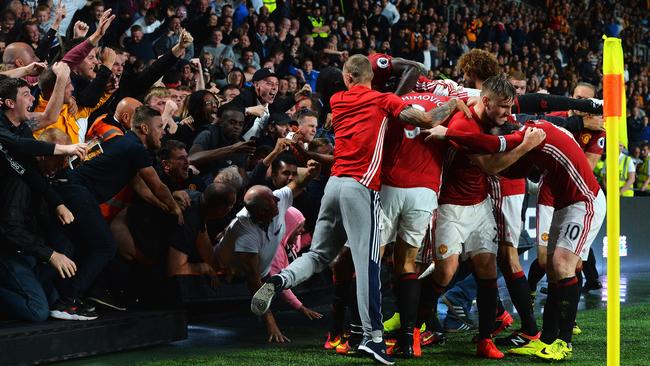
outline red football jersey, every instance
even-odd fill
[[[578,143],[584,152],[587,152],[595,154],[602,155],[604,150],[605,142],[605,137],[606,135],[604,131],[595,131],[584,129],[578,133],[573,134],[574,138]],[[567,118],[569,117],[568,111],[558,111],[546,113],[546,115]]]
[[[473,163],[467,155],[467,151],[456,144],[451,140],[452,147],[449,150],[445,164],[444,177],[441,188],[439,202],[441,204],[450,204],[466,206],[478,204],[487,198],[488,192],[487,176],[478,166]],[[455,131],[481,135],[485,133],[482,126],[476,121],[480,120],[472,108],[470,108],[474,118],[467,118],[463,112],[458,112],[452,116],[448,125],[448,131]]]
[[[330,102],[332,109],[332,124],[335,136],[334,164],[332,168],[332,175],[339,176],[352,177],[368,188],[375,190],[380,190],[380,178],[384,140],[389,121],[397,121],[399,114],[408,104],[396,95],[388,93],[381,93],[362,86],[354,86],[347,91],[338,92],[331,97]]]
[[[382,170],[382,183],[395,187],[404,188],[424,187],[439,192],[444,155],[448,147],[448,143],[434,142],[425,142],[419,128],[408,124],[396,123],[390,123],[388,129],[385,143],[384,160]],[[451,98],[436,96],[430,93],[410,93],[401,97],[405,102],[414,106],[421,106],[424,111],[428,111],[447,102]]]
[[[605,144],[605,139],[606,133],[603,131],[595,131],[584,129],[578,133],[573,135],[575,139],[585,153],[591,153],[599,155],[603,155]]]
[[[502,136],[495,136],[475,133],[471,135],[454,130],[448,130],[447,138],[474,150],[489,153],[499,152],[517,145],[523,141],[525,128],[534,127],[543,129],[546,133],[546,140],[523,157],[503,174],[512,177],[526,177],[533,166],[537,166],[541,170],[545,172],[545,180],[544,184],[548,184],[550,191],[554,197],[554,208],[560,209],[577,202],[584,201],[594,201],[600,189],[589,164],[582,150],[570,132],[545,121],[528,121],[522,129],[510,135]]]
[[[379,91],[386,91],[386,84],[391,76],[392,70],[392,56],[385,54],[380,53],[376,53],[368,56],[368,58],[371,64],[373,73],[372,88]]]

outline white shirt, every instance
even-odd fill
[[[383,10],[382,9],[381,15],[385,16],[388,20],[391,25],[395,25],[399,20],[400,18],[400,14],[398,10],[395,5],[390,2],[388,2]]]
[[[257,253],[259,257],[259,270],[262,278],[267,276],[269,272],[271,263],[274,257],[278,247],[286,231],[285,216],[288,209],[292,205],[293,197],[293,191],[288,187],[284,187],[273,192],[274,195],[279,198],[278,207],[278,214],[273,218],[266,231],[251,220],[249,212],[244,208],[238,212],[235,219],[231,222],[226,230],[223,238],[219,245],[221,247],[225,246],[234,248],[234,253]]]
[[[144,34],[148,34],[153,32],[162,24],[159,20],[155,20],[152,24],[146,26],[145,17],[141,17],[135,21],[134,22],[125,32],[126,36],[129,37],[131,36],[131,27],[135,25],[137,25],[141,26]]]

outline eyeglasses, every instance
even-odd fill
[[[209,100],[204,102],[204,104],[207,106],[217,106],[217,108],[220,104],[220,102],[216,100]]]

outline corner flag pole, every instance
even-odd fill
[[[620,232],[620,198],[618,173],[619,169],[619,142],[627,146],[627,138],[625,116],[625,84],[623,75],[624,67],[621,39],[617,38],[604,36],[603,75],[603,81],[604,113],[607,137],[606,150],[606,156],[607,218],[607,366],[620,366],[620,258],[619,254]]]

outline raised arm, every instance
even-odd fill
[[[517,96],[515,105],[513,107],[514,113],[537,113],[555,111],[561,111],[576,110],[592,114],[602,114],[602,101],[594,99],[576,99],[562,96],[538,93],[530,93]]]
[[[31,128],[34,130],[38,130],[46,127],[56,122],[60,114],[64,101],[65,90],[70,80],[70,68],[67,63],[59,62],[52,66],[52,70],[57,77],[53,91],[43,112],[32,112],[32,118],[37,124]]]
[[[287,185],[292,191],[294,198],[301,194],[308,183],[314,178],[319,177],[321,170],[321,164],[313,160],[308,161],[306,170],[307,171],[303,170],[302,174],[298,174],[298,177]]]
[[[432,128],[444,122],[457,110],[465,113],[469,119],[471,116],[471,112],[464,102],[458,99],[451,99],[440,107],[434,108],[427,112],[423,112],[420,110],[411,106],[406,107],[399,115],[399,120],[412,125],[424,128]]]
[[[417,62],[400,58],[394,58],[391,60],[393,69],[399,74],[401,75],[399,83],[395,92],[396,95],[400,96],[411,92],[414,88],[420,75],[422,74],[420,66]]]

